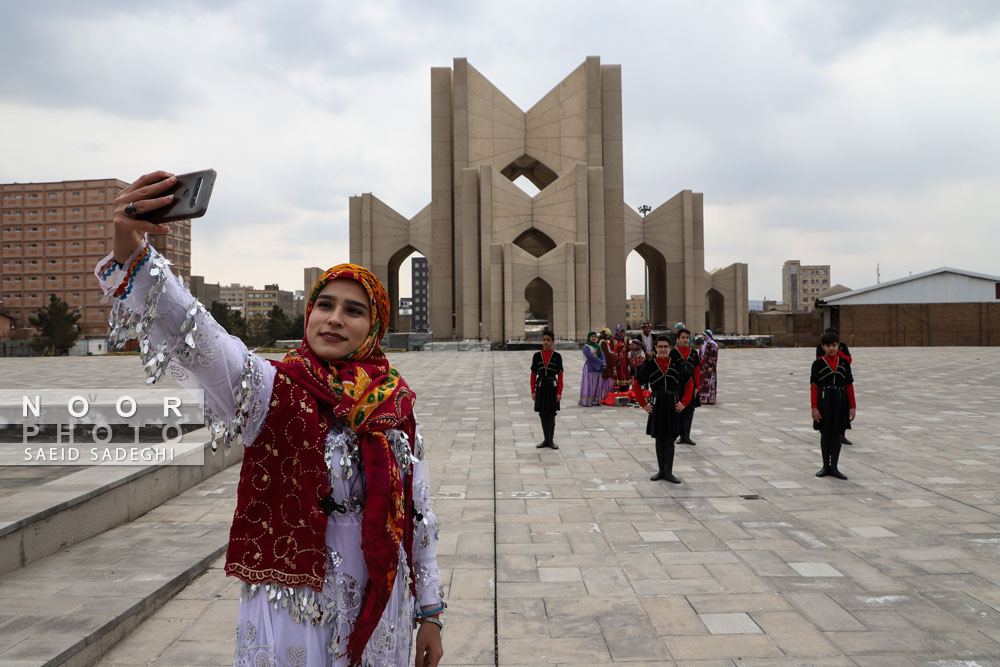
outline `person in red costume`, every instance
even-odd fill
[[[160,170],[141,177],[121,191],[113,204],[114,251],[98,263],[95,274],[112,307],[110,340],[116,345],[137,336],[142,365],[152,383],[167,372],[185,387],[203,389],[210,429],[228,444],[240,438],[245,448],[224,571],[242,581],[234,664],[286,664],[347,667],[363,664],[408,665],[414,639],[417,666],[432,667],[441,660],[444,603],[436,558],[437,522],[430,505],[430,485],[422,438],[413,408],[416,396],[379,347],[386,332],[391,305],[384,286],[368,269],[352,264],[335,265],[319,278],[306,303],[304,339],[280,361],[265,359],[226,332],[169,269],[169,262],[149,244],[145,234],[169,231],[169,227],[139,220],[138,216],[173,202],[174,175]]]
[[[852,364],[853,360],[849,349],[845,342],[840,341],[838,349],[837,356]],[[819,359],[824,355],[823,345],[818,343],[816,350],[816,358]],[[839,331],[835,328],[829,326],[824,333],[831,333],[839,335]],[[842,437],[842,444],[849,445],[853,445],[852,441],[847,438],[846,435]]]
[[[561,355],[554,350],[554,333],[546,328],[542,334],[543,349],[533,355],[531,366],[531,394],[535,411],[539,413],[543,432],[543,441],[536,448],[560,449],[553,439],[556,414],[559,410],[563,386],[563,368]]]
[[[656,357],[645,362],[639,369],[633,381],[633,388],[640,406],[648,415],[646,433],[655,439],[658,472],[651,477],[651,481],[665,480],[677,484],[682,483],[681,479],[673,475],[672,471],[675,449],[674,442],[679,433],[680,420],[679,416],[692,399],[693,385],[685,367],[672,358],[670,340],[667,335],[660,335],[656,342]],[[651,393],[649,403],[644,398],[641,385],[647,385]]]
[[[828,330],[820,339],[825,355],[812,363],[810,383],[813,428],[821,432],[822,468],[816,473],[817,477],[831,476],[844,480],[848,479],[838,468],[842,442],[845,430],[850,429],[856,414],[856,405],[851,364],[839,354],[839,335]]]

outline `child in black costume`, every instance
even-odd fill
[[[849,363],[853,363],[849,348],[843,341],[839,342],[838,356],[844,359]],[[818,359],[824,356],[825,352],[824,352],[822,343],[817,345],[816,350],[816,358]],[[824,334],[831,332],[839,336],[839,332],[837,328],[830,327],[825,330]],[[853,443],[845,435],[842,439],[842,443],[846,445],[852,445]]]
[[[676,347],[675,345],[669,354],[675,363],[683,364],[690,381],[693,385],[693,394],[691,399],[679,416],[679,435],[678,444],[696,445],[690,436],[694,413],[695,409],[701,405],[699,398],[700,376],[700,360],[698,350],[690,347],[691,331],[681,326],[677,333]]]
[[[554,342],[554,333],[547,329],[542,333],[543,349],[533,355],[531,366],[531,395],[534,402],[534,410],[539,413],[544,439],[536,448],[548,447],[555,450],[560,448],[553,440],[556,414],[559,410],[563,385],[563,369],[561,355],[553,350]]]
[[[811,409],[814,429],[820,430],[823,467],[816,473],[816,477],[833,476],[846,481],[847,476],[839,471],[838,464],[845,430],[850,429],[856,413],[856,405],[850,361],[839,355],[839,334],[827,330],[820,340],[825,355],[813,362],[811,372]]]
[[[671,354],[669,337],[661,334],[656,341],[656,357],[645,362],[639,369],[635,377],[633,388],[641,407],[649,414],[646,433],[655,438],[658,472],[651,477],[651,481],[664,480],[679,484],[682,480],[673,475],[672,470],[675,446],[674,442],[680,431],[680,414],[691,401],[693,386],[690,382],[686,366],[682,363],[675,361]],[[640,385],[647,385],[651,392],[651,403],[647,404]]]

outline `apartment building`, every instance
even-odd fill
[[[822,292],[830,287],[830,265],[802,265],[799,260],[788,260],[783,264],[782,273],[782,301],[789,310],[793,311],[808,312],[813,310],[815,301]]]
[[[35,332],[28,320],[40,308],[48,304],[50,294],[62,299],[81,315],[79,322],[82,337],[105,337],[108,333],[108,305],[97,303],[100,292],[93,271],[96,264],[112,250],[111,210],[114,198],[127,183],[118,179],[84,180],[35,183],[0,183],[0,311],[14,320],[13,339],[30,339]],[[171,223],[170,233],[150,235],[151,242],[173,265],[174,272],[188,280],[190,276],[190,221]]]
[[[646,310],[646,297],[644,293],[639,295],[631,295],[626,301],[626,327],[631,330],[641,328],[642,323],[646,321],[647,317]]]

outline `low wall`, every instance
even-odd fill
[[[893,304],[863,305],[846,305],[838,307],[839,317],[835,319],[843,340],[853,346],[1000,346],[1000,303],[984,302],[977,303]]]
[[[751,335],[768,335],[773,337],[773,345],[779,347],[813,347],[817,345],[823,329],[820,313],[816,311],[804,313],[766,312],[753,311],[749,312],[750,330]]]

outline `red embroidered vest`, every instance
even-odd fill
[[[245,448],[237,494],[237,503],[226,556],[225,572],[248,583],[274,582],[291,587],[309,587],[320,592],[324,580],[326,557],[325,541],[327,517],[317,503],[332,492],[324,459],[325,438],[332,424],[332,415],[329,410],[321,410],[314,396],[292,380],[279,366],[275,378],[267,417],[253,445]]]

